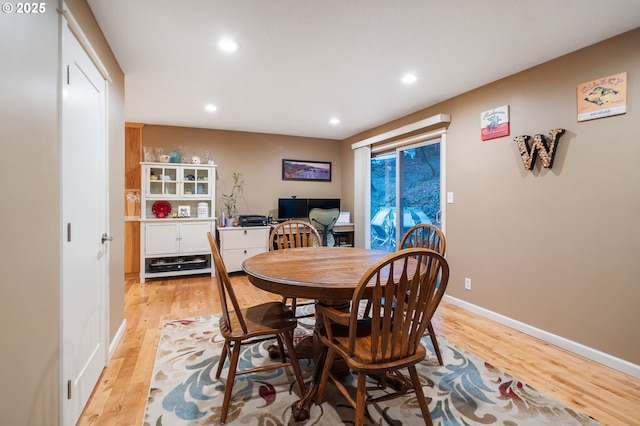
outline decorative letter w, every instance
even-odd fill
[[[526,170],[532,170],[537,156],[539,154],[543,167],[547,168],[551,168],[554,160],[556,144],[565,131],[564,129],[554,129],[549,131],[550,139],[548,145],[544,136],[540,134],[536,134],[533,139],[533,143],[530,147],[529,144],[530,136],[527,135],[515,137],[514,140],[517,144],[520,153]]]

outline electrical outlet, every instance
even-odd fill
[[[471,290],[471,279],[469,278],[465,278],[465,289],[467,290]]]

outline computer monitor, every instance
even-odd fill
[[[278,220],[301,219],[308,217],[308,199],[290,198],[278,198]]]
[[[338,208],[336,209],[340,210],[340,199],[330,198],[315,199],[311,198],[313,199],[308,199],[308,209],[309,211],[314,208],[329,209]]]

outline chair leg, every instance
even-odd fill
[[[430,321],[427,327],[434,349],[435,352],[440,365],[442,366],[443,365],[443,361],[441,353],[435,332],[431,322]]]
[[[228,412],[229,405],[233,387],[240,354],[241,349],[241,345],[239,342],[235,342],[233,348],[231,356],[229,370],[226,381],[222,408],[220,418],[220,423],[225,423]]]
[[[415,365],[410,365],[408,369],[413,386],[415,390],[416,396],[424,419],[425,425],[429,426],[433,425],[429,410],[418,374]]]
[[[291,299],[291,303],[290,307],[294,314],[295,317],[296,315],[296,307],[297,301],[295,297],[293,297],[283,296],[282,301],[282,303],[286,305],[288,300]]]
[[[296,380],[299,386],[302,395],[304,395],[306,391],[303,377],[300,368],[299,363],[295,350],[292,338],[291,333],[285,332],[278,336],[278,340],[282,340],[288,352],[289,356]],[[283,353],[283,362],[285,362],[284,357]]]
[[[318,405],[322,404],[324,393],[328,379],[330,370],[333,363],[335,357],[335,353],[327,348],[325,348],[324,361],[323,367],[316,395],[316,402]]]
[[[286,362],[286,357],[285,350],[283,344],[283,342],[280,336],[281,335],[276,335],[276,339],[279,352],[281,360],[282,363]]]
[[[372,304],[370,300],[367,300],[367,301],[363,315],[363,318],[366,318],[370,316],[371,308],[372,308]]]
[[[222,352],[219,360],[218,365],[217,371],[215,377],[218,380],[220,376],[226,360],[228,352],[228,347],[229,343],[225,341],[223,345]]]
[[[358,375],[356,397],[356,415],[354,425],[356,426],[360,426],[364,425],[364,420],[366,392],[366,373],[362,372],[359,372]]]

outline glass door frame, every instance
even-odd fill
[[[398,152],[403,150],[435,143],[438,139],[440,144],[440,228],[446,236],[446,207],[447,203],[446,178],[446,129],[440,129],[434,131],[406,139],[385,144],[370,147],[368,152],[364,157],[360,159],[360,170],[365,175],[363,181],[366,182],[366,191],[361,191],[362,197],[360,198],[364,205],[364,215],[359,217],[364,219],[362,223],[363,227],[362,234],[364,242],[364,247],[371,248],[371,234],[370,230],[371,226],[370,210],[371,200],[371,185],[370,162],[376,155],[396,150],[396,167],[398,167]],[[366,171],[362,169],[362,164],[361,159],[367,158],[369,163]],[[401,228],[396,225],[396,241],[399,241]],[[396,219],[398,215],[399,204],[396,200]],[[396,195],[398,192],[399,179],[396,179]]]
[[[440,169],[439,184],[439,210],[440,214],[439,227],[444,232],[444,220],[445,200],[444,181],[445,176],[443,169],[445,163],[443,160],[443,145],[442,138],[438,137],[413,144],[399,147],[395,149],[396,157],[396,205],[395,218],[396,222],[395,226],[396,232],[396,247],[399,248],[397,245],[401,240],[405,228],[407,228],[404,223],[405,215],[403,201],[405,198],[401,192],[404,174],[401,169],[401,164],[404,158],[403,152],[412,149],[420,148],[426,146],[436,144],[440,144],[439,162]]]

